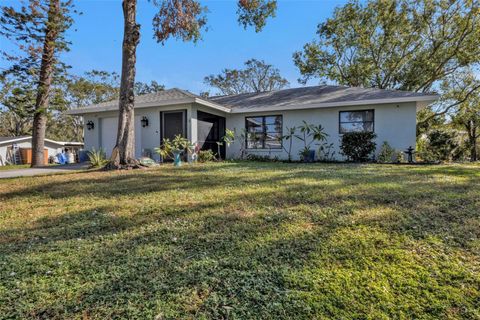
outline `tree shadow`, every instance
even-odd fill
[[[81,176],[45,187],[33,186],[1,194],[2,200],[13,201],[22,196],[40,194],[51,199],[66,200],[85,194],[107,199],[171,192],[170,197],[183,193],[192,194],[231,188],[232,192],[220,198],[210,197],[191,203],[168,202],[158,208],[143,210],[141,204],[134,205],[129,216],[113,214],[124,205],[120,200],[109,206],[100,205],[87,209],[66,210],[65,214],[37,219],[31,226],[4,230],[0,235],[1,258],[10,262],[39,253],[38,263],[46,264],[54,256],[65,257],[76,274],[58,267],[53,268],[53,275],[34,275],[52,283],[69,282],[73,288],[68,298],[61,298],[61,293],[42,303],[33,301],[28,313],[15,313],[33,318],[78,317],[90,318],[271,318],[374,317],[421,317],[426,314],[442,317],[459,305],[463,308],[457,315],[467,317],[473,315],[475,292],[463,295],[455,293],[466,285],[479,284],[468,267],[445,253],[454,253],[472,257],[480,236],[473,228],[479,224],[479,183],[474,170],[464,170],[460,176],[453,170],[443,174],[435,168],[430,174],[422,168],[410,172],[393,167],[387,174],[369,166],[240,164],[225,166],[157,170],[96,177]],[[26,297],[13,291],[8,294],[12,302]],[[443,183],[446,176],[461,177],[453,183]],[[32,274],[25,273],[21,281],[31,282]],[[261,172],[273,166],[275,172],[262,176]],[[448,272],[432,275],[432,271],[443,268]],[[16,287],[13,280],[5,284],[9,288]],[[388,299],[381,293],[392,289]]]

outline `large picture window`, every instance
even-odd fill
[[[281,115],[277,115],[275,116],[268,116],[246,117],[246,130],[247,134],[246,139],[246,145],[248,149],[282,149],[282,129],[283,121]]]
[[[374,132],[374,110],[356,110],[354,111],[340,111],[339,116],[339,133],[356,132]]]

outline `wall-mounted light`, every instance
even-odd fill
[[[94,122],[90,120],[91,121],[88,121],[86,125],[88,130],[93,130],[94,128]]]
[[[141,120],[142,127],[147,127],[149,124],[148,118],[145,116],[143,116]]]

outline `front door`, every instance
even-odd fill
[[[166,139],[173,140],[177,135],[181,135],[182,137],[186,137],[186,113],[184,109],[179,111],[173,111],[161,112],[161,140]]]

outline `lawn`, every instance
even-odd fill
[[[228,163],[176,167],[167,166],[143,171],[73,173],[53,176],[0,180],[0,317],[30,319],[104,319],[117,318],[140,319],[212,318],[317,319],[480,319],[480,165],[417,166],[324,164]]]
[[[19,165],[8,165],[0,166],[0,171],[5,170],[14,170],[19,169],[28,168],[31,166],[28,164],[23,164]]]

